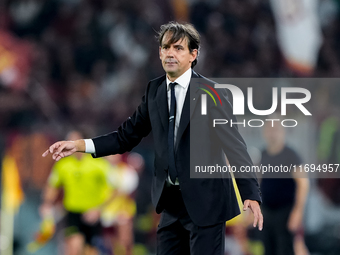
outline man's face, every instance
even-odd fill
[[[196,59],[197,55],[197,50],[195,49],[191,52],[189,51],[187,38],[180,39],[180,40],[172,44],[167,43],[171,37],[171,33],[167,32],[163,37],[161,47],[159,47],[159,52],[162,63],[163,68],[167,74],[169,79],[173,81],[180,76],[191,67],[191,63]]]

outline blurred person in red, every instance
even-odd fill
[[[114,255],[131,255],[134,243],[133,220],[136,213],[136,203],[133,195],[138,185],[139,177],[134,167],[124,162],[122,155],[118,154],[105,157],[111,163],[110,180],[114,185],[113,191],[115,194],[114,199],[103,208],[101,215],[101,221],[104,227],[113,228],[112,245]]]
[[[56,163],[53,167],[49,177],[48,182],[43,194],[43,202],[40,208],[40,212],[43,218],[47,217],[52,214],[55,201],[57,200],[61,187],[64,192],[63,201],[63,205],[66,211],[66,226],[64,230],[65,238],[65,249],[64,254],[69,255],[93,255],[98,254],[95,238],[101,236],[102,227],[99,221],[102,209],[109,203],[114,195],[112,191],[112,184],[109,180],[109,176],[111,169],[110,163],[105,159],[95,160],[88,154],[75,153],[75,154]],[[82,139],[82,134],[78,131],[72,131],[67,135],[67,139]]]
[[[266,255],[304,255],[306,251],[304,245],[302,233],[302,227],[304,211],[309,188],[309,181],[305,174],[292,173],[281,173],[280,176],[276,173],[264,173],[261,182],[261,188],[263,200],[262,206],[263,214],[266,219],[265,227],[263,233],[263,238]],[[286,144],[285,137],[285,129],[280,124],[268,122],[264,127],[263,134],[266,144],[266,148],[262,151],[261,166],[287,166],[294,165],[299,166],[302,162],[298,154]],[[299,249],[299,253],[295,253],[294,248]]]

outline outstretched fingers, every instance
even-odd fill
[[[76,148],[72,146],[67,146],[69,145],[67,141],[59,141],[61,142],[57,142],[50,146],[48,150],[47,150],[41,155],[44,157],[46,157],[49,153],[52,154],[52,158],[57,161],[58,161],[62,158],[70,155],[76,152]]]
[[[254,217],[253,227],[259,226],[258,227],[258,229],[261,231],[263,228],[263,216],[261,212],[259,206],[258,208],[254,209],[256,208],[253,209]]]
[[[51,153],[53,153],[52,158],[57,161],[58,161],[62,158],[72,154],[73,153],[71,153],[67,155],[67,152],[65,151],[64,150],[67,145],[67,142],[58,142],[56,143],[50,147],[50,154]],[[55,148],[51,148],[51,147],[55,146],[53,147]]]
[[[53,154],[52,158],[57,161],[61,160],[60,159],[71,155],[75,152],[77,151],[75,149],[71,149],[73,150],[70,150],[58,152],[59,150],[55,153]]]
[[[250,200],[245,200],[244,202],[243,211],[246,211],[249,206],[250,202]]]
[[[42,155],[42,157],[46,157],[49,153],[49,149],[47,149]]]
[[[258,226],[258,230],[259,228],[260,232],[263,228],[263,216],[258,202],[257,201],[245,200],[243,208],[244,212],[245,210],[246,212],[247,208],[250,208],[254,215],[253,227],[254,227]]]
[[[60,146],[61,142],[57,142],[53,144],[41,155],[44,157],[46,157],[49,153],[53,154],[56,149]]]

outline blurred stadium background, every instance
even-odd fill
[[[167,1],[145,0],[0,0],[0,157],[2,161],[2,202],[6,194],[10,194],[10,203],[2,203],[2,211],[5,205],[13,209],[13,234],[0,232],[0,254],[14,244],[13,254],[21,255],[28,254],[25,247],[34,237],[40,222],[38,208],[41,201],[41,193],[53,164],[51,159],[41,157],[42,152],[53,142],[64,138],[70,129],[81,127],[93,136],[112,131],[130,115],[139,103],[149,80],[163,74],[158,54],[158,45],[155,37],[160,25],[172,20],[192,23],[202,35],[202,45],[196,70],[208,77],[271,77],[311,77],[340,78],[340,0],[171,0]],[[318,98],[313,106],[313,121],[302,124],[305,132],[303,137],[291,134],[289,144],[300,152],[304,161],[340,163],[339,109],[340,85],[332,86],[326,84],[312,91],[312,95]],[[305,216],[305,239],[311,254],[340,255],[340,181],[335,179],[312,180]],[[145,164],[135,196],[137,207],[134,228],[135,254],[155,254],[155,232],[157,225],[157,218],[150,203],[150,187],[153,164],[152,137],[148,137],[134,150],[144,156]],[[53,239],[35,254],[62,254],[60,246],[61,235],[57,232]],[[260,149],[264,146],[260,136],[245,132],[244,136],[251,149]],[[10,170],[10,176],[5,176],[5,168]],[[9,154],[15,162],[5,160]],[[260,250],[253,253],[260,255]]]

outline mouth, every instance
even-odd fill
[[[165,60],[165,64],[168,65],[173,65],[177,64],[177,61],[171,60]]]

